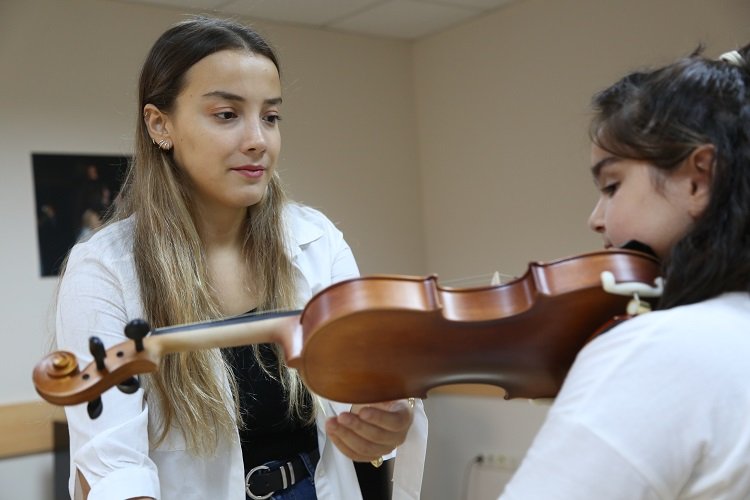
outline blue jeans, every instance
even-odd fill
[[[313,463],[308,453],[301,453],[299,455],[310,475],[292,486],[282,491],[278,491],[271,496],[269,500],[317,500],[314,483],[313,479],[317,463]],[[285,461],[273,461],[263,464],[273,469],[282,465]]]

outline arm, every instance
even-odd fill
[[[81,473],[77,469],[77,480],[81,490],[81,495],[83,500],[87,500],[90,492],[90,487]],[[155,500],[151,497],[135,497],[126,500]]]
[[[148,456],[148,411],[143,396],[143,389],[132,395],[126,395],[115,389],[101,395],[104,409],[100,417],[93,420],[88,417],[85,404],[65,408],[70,432],[71,464],[78,472],[82,488],[91,487],[87,497],[94,500],[114,498],[159,497],[159,483],[155,466]],[[88,350],[88,340],[91,335],[99,336],[106,348],[125,340],[123,329],[127,319],[126,290],[117,266],[107,264],[103,259],[100,251],[85,243],[72,251],[59,291],[56,319],[57,344],[60,348],[72,351],[84,366],[93,359]]]
[[[618,500],[658,500],[664,498],[651,485],[648,479],[635,467],[631,461],[603,438],[584,426],[564,418],[553,418],[544,425],[520,467],[500,498],[504,500],[523,500],[531,498],[542,498],[550,500],[595,500],[599,499]]]

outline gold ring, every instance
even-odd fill
[[[374,460],[373,460],[370,462],[373,467],[378,468],[383,465],[384,460],[382,456],[381,456]]]

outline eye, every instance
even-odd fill
[[[214,116],[215,116],[221,120],[226,121],[233,119],[237,117],[237,114],[232,111],[224,111],[214,114]]]
[[[264,120],[267,122],[271,124],[276,124],[282,120],[281,116],[277,114],[270,114],[266,116],[265,115]]]
[[[619,187],[620,182],[612,182],[614,183],[607,184],[603,186],[600,190],[604,195],[609,196],[613,196]]]

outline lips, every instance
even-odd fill
[[[232,168],[231,170],[245,177],[252,178],[262,177],[266,169],[264,166],[258,165],[246,165],[238,167]]]

